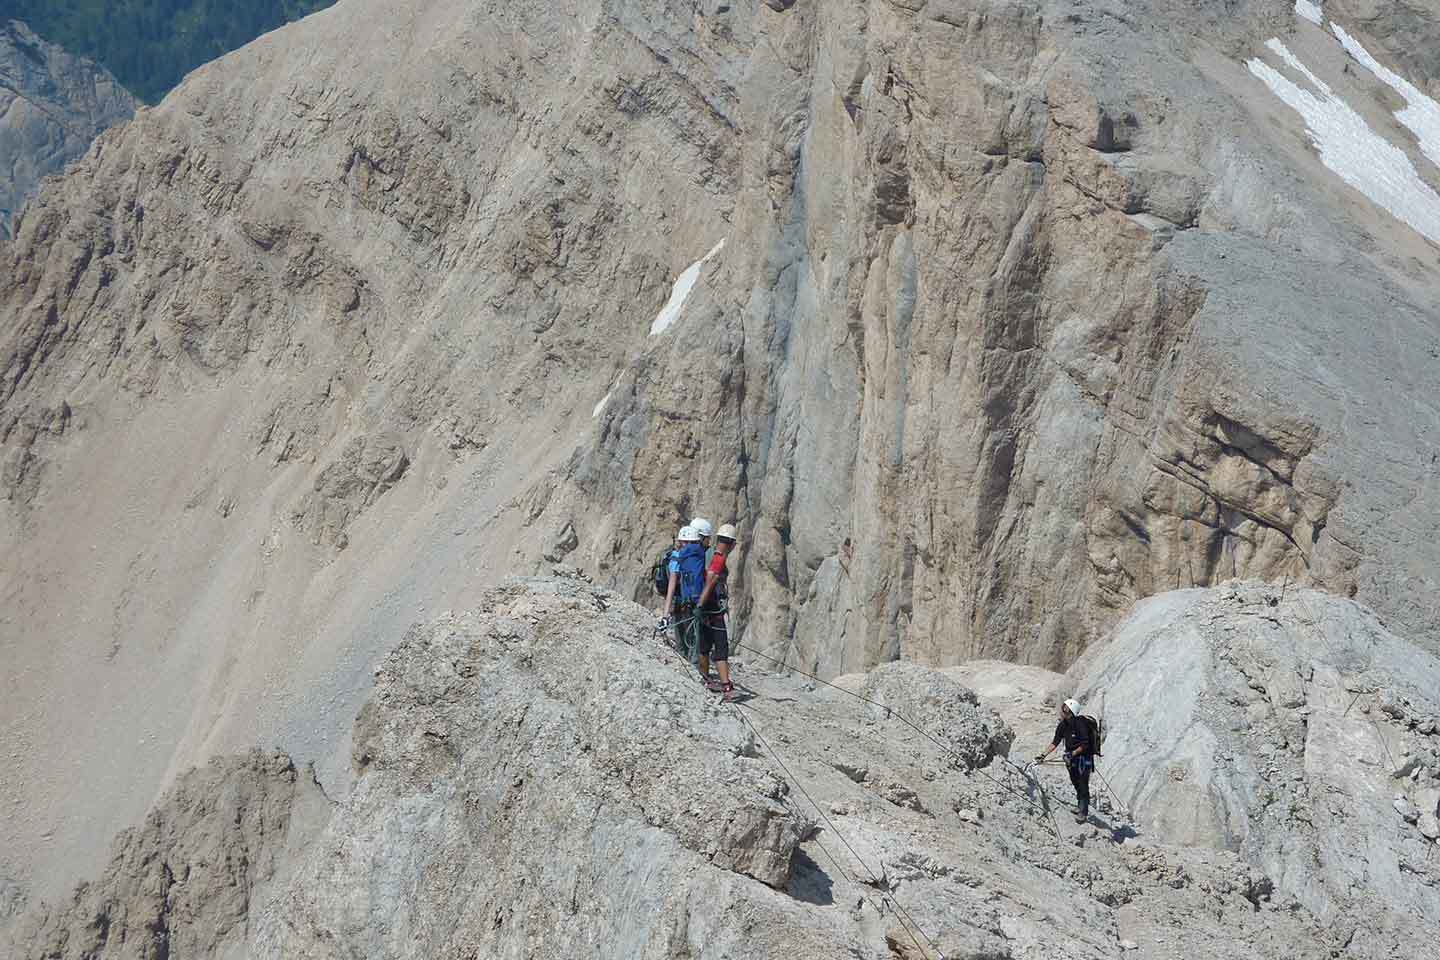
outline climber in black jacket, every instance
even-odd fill
[[[1057,725],[1052,744],[1035,758],[1040,763],[1063,742],[1065,746],[1065,758],[1071,781],[1076,791],[1077,801],[1076,823],[1083,823],[1087,821],[1090,800],[1089,779],[1094,766],[1095,735],[1089,723],[1080,714],[1080,704],[1075,699],[1066,699],[1061,707],[1061,719]]]

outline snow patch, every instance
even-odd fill
[[[605,395],[594,407],[592,411],[592,419],[597,418],[603,411],[608,404],[613,394],[613,390]]]
[[[720,252],[726,242],[722,239],[700,260],[694,263],[679,275],[673,286],[670,298],[652,323],[649,335],[653,336],[663,333],[678,319],[685,302],[698,279],[705,264]]]
[[[1295,11],[1297,15],[1313,23],[1318,26],[1323,24],[1323,13],[1320,3],[1309,0],[1295,0]]]
[[[1279,39],[1271,39],[1266,46],[1318,91],[1308,91],[1259,58],[1249,60],[1248,69],[1305,120],[1308,135],[1323,163],[1349,185],[1435,243],[1440,243],[1440,195],[1421,179],[1407,154],[1371,129],[1364,119],[1301,62]]]
[[[1423,153],[1434,163],[1440,166],[1440,105],[1404,78],[1389,70],[1368,52],[1360,43],[1341,27],[1332,23],[1331,29],[1346,51],[1378,78],[1407,100],[1407,107],[1395,113],[1396,118],[1416,135]]]

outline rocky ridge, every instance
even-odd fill
[[[1418,904],[1436,879],[1424,862],[1413,865],[1414,901],[1383,918],[1317,908],[1309,895],[1317,884],[1339,899],[1371,895],[1331,886],[1324,831],[1295,833],[1283,865],[1257,845],[1194,845],[1163,814],[1167,799],[1125,779],[1133,771],[1164,778],[1167,764],[1135,751],[1134,717],[1147,710],[1160,717],[1169,701],[1131,702],[1135,684],[1107,690],[1112,729],[1104,763],[1120,801],[1097,780],[1097,815],[1076,827],[1064,810],[1068,786],[1047,769],[1032,775],[988,748],[971,764],[897,719],[902,714],[927,731],[942,706],[955,744],[1012,742],[1018,759],[1047,741],[1053,713],[1035,716],[1060,676],[993,663],[967,666],[980,696],[946,673],[904,664],[827,685],[768,670],[740,653],[741,702],[728,708],[700,690],[692,669],[657,639],[644,609],[570,575],[504,584],[470,614],[447,614],[412,630],[378,670],[375,693],[355,725],[356,790],[333,805],[308,788],[284,758],[248,756],[186,775],[139,832],[122,837],[110,867],[61,911],[36,910],[6,953],[16,957],[146,956],[251,957],[621,957],[966,958],[1113,957],[1381,958],[1403,955],[1440,927]],[[1250,635],[1259,585],[1161,598],[1156,605],[1209,610],[1208,630]],[[1345,824],[1380,868],[1390,852],[1388,824],[1360,815]],[[1297,787],[1323,793],[1332,775],[1323,738],[1307,745]],[[1379,645],[1373,669],[1392,669],[1421,654],[1412,645]],[[1264,632],[1246,643],[1252,656],[1280,656],[1288,642]],[[1188,628],[1148,609],[1136,618],[1175,640]],[[1261,607],[1285,631],[1302,627],[1292,597],[1284,608]],[[1202,682],[1199,699],[1224,702],[1230,680],[1219,674]],[[1360,623],[1370,615],[1352,604],[1333,604],[1328,622]],[[1235,770],[1267,758],[1251,741],[1236,741]],[[1105,651],[1128,657],[1142,633],[1131,625]],[[883,707],[853,698],[844,688],[882,694]]]
[[[132,117],[138,103],[107,71],[92,62],[66,53],[63,49],[36,36],[23,22],[6,19],[0,26],[0,172],[0,237],[9,237],[13,219],[32,196],[45,176],[60,172],[68,162],[80,156],[103,130]]]

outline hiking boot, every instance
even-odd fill
[[[708,676],[702,679],[702,681],[707,690],[711,692],[721,692],[722,686],[718,679]]]
[[[1089,821],[1088,811],[1078,811],[1075,815],[1075,822],[1078,824],[1083,824]]]
[[[726,683],[717,687],[723,694],[723,702],[732,702],[734,699],[734,688],[732,683]]]

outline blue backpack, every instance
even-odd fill
[[[705,548],[698,543],[687,543],[678,553],[679,575],[679,597],[682,602],[697,603],[705,585],[705,565],[706,553]]]

